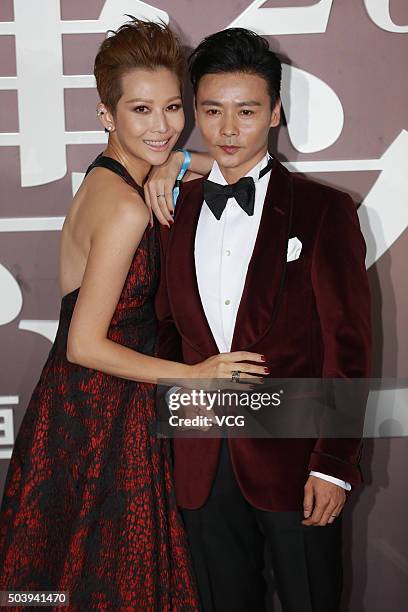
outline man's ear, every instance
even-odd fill
[[[271,118],[270,127],[276,127],[280,124],[281,116],[281,99],[278,99],[276,102],[271,114]]]
[[[115,125],[113,115],[109,109],[101,101],[97,106],[96,112],[99,119],[105,131],[110,132],[115,129]]]
[[[194,98],[194,116],[195,122],[197,125],[197,107],[196,98]]]

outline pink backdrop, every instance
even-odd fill
[[[75,188],[88,163],[103,149],[103,139],[95,115],[96,92],[90,77],[94,55],[107,27],[117,27],[124,13],[168,16],[190,49],[204,36],[233,24],[249,27],[270,37],[271,46],[285,58],[283,101],[288,124],[272,136],[271,149],[293,169],[311,174],[320,180],[349,191],[355,199],[368,247],[367,265],[372,290],[375,331],[375,376],[408,378],[407,306],[408,294],[406,259],[408,251],[407,214],[408,104],[407,64],[408,4],[402,0],[270,0],[266,2],[245,0],[155,0],[151,6],[135,0],[35,0],[0,0],[0,171],[1,175],[0,254],[0,491],[3,485],[12,446],[31,393],[48,352],[59,311],[58,268],[59,229]],[[379,398],[385,408],[368,424],[363,463],[366,486],[352,497],[345,513],[345,551],[346,569],[345,610],[375,612],[405,609],[408,590],[406,461],[408,457],[408,428],[403,418],[406,396],[401,393]],[[200,137],[192,125],[191,94],[187,92],[188,124],[182,141],[192,148],[201,149]]]

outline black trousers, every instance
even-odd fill
[[[284,612],[338,612],[340,605],[342,578],[341,517],[325,527],[303,526],[303,512],[267,512],[252,507],[244,498],[236,481],[229,455],[227,442],[223,439],[218,469],[209,498],[202,508],[194,510],[181,509],[189,539],[203,612],[260,612],[265,610],[266,582],[264,576],[265,544],[269,550],[277,590]]]

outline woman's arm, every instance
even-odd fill
[[[191,161],[190,166],[188,170],[184,176],[182,180],[186,181],[201,177],[207,174],[211,171],[214,160],[208,153],[202,152],[191,152]],[[179,170],[180,170],[184,157],[182,152],[178,151],[173,153],[172,155],[177,155],[177,159],[179,166]]]
[[[105,193],[102,201],[98,203],[100,213],[96,227],[91,237],[91,246],[84,275],[69,329],[67,348],[67,358],[71,362],[123,378],[147,382],[156,382],[158,377],[188,377],[189,366],[181,364],[157,359],[138,353],[107,338],[110,323],[119,299],[136,249],[148,224],[149,212],[141,198],[135,194],[121,194],[120,201],[111,194]]]
[[[146,203],[156,216],[161,224],[169,226],[172,222],[173,200],[173,196],[172,191],[181,168],[184,157],[183,152],[179,151],[172,152],[167,161],[162,165],[153,167],[144,186]],[[191,161],[190,166],[183,178],[183,181],[187,181],[202,177],[210,172],[214,161],[212,157],[207,153],[191,152]],[[159,194],[164,194],[165,197],[158,197]]]
[[[250,352],[229,353],[212,357],[199,364],[192,366],[144,355],[111,340],[107,337],[110,324],[120,296],[136,249],[149,222],[149,210],[138,194],[120,193],[116,190],[106,190],[98,202],[98,219],[91,236],[91,245],[81,286],[70,324],[67,347],[68,361],[122,378],[141,382],[156,383],[158,379],[209,378],[230,378],[232,370],[241,370],[250,374],[262,374],[263,367],[236,362],[238,360],[262,361],[261,356]]]

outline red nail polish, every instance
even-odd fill
[[[267,361],[267,359],[265,355],[262,355],[261,357],[261,361]]]
[[[268,374],[270,373],[270,369],[266,367],[265,366],[264,371],[267,375]]]

